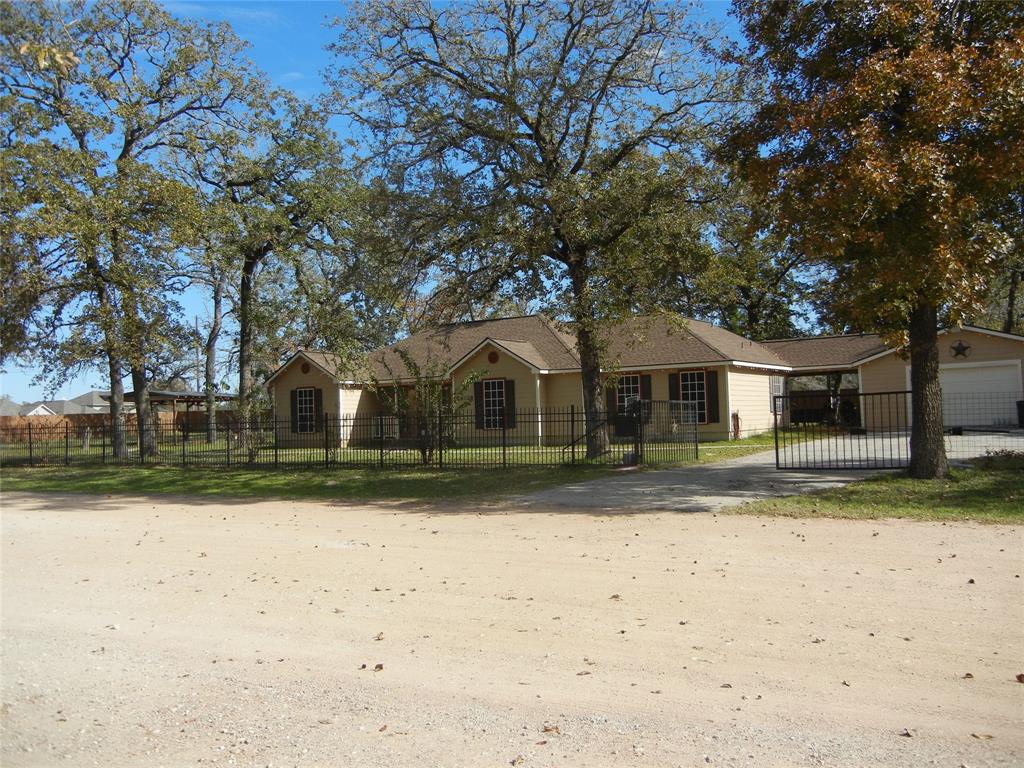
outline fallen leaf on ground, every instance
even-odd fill
[[[385,725],[382,725],[378,730],[378,732],[384,732],[387,728],[388,727],[385,723]]]
[[[968,672],[962,676],[962,679],[973,679],[974,677],[972,673]]]
[[[384,665],[381,663],[377,663],[374,668],[374,671],[381,671],[384,669]]]
[[[379,632],[374,638],[375,641],[382,641],[384,638],[384,634],[383,632]]]
[[[1020,683],[1024,684],[1024,673],[1018,673],[1015,678],[1018,683]]]
[[[979,733],[971,733],[971,736],[976,739],[983,740],[989,740],[995,738],[991,734]]]
[[[556,724],[544,724],[542,728],[542,733],[551,733],[560,734],[560,727]]]
[[[589,671],[584,670],[586,671],[581,671],[577,673],[576,672],[577,676],[585,676],[593,674]]]
[[[916,734],[909,729],[904,728],[899,734],[900,736],[905,737],[912,737]]]

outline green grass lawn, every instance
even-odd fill
[[[531,467],[448,470],[426,469],[394,470],[365,469],[271,470],[266,469],[179,467],[61,467],[4,468],[0,474],[0,490],[7,492],[19,491],[139,495],[164,494],[204,497],[279,499],[352,500],[400,500],[421,501],[478,499],[488,501],[566,483],[603,476],[609,472],[607,468],[588,466],[546,468]]]
[[[925,520],[972,520],[981,522],[1024,524],[1024,454],[1008,454],[977,459],[970,468],[954,469],[948,478],[941,480],[913,480],[902,474],[887,474],[874,477],[839,488],[810,494],[760,501],[725,510],[725,512],[795,517],[825,517],[859,519],[906,518]]]

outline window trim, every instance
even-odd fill
[[[786,377],[782,375],[769,374],[769,391],[770,403],[769,412],[775,415],[780,415],[784,413],[786,408],[786,401],[785,397],[786,391]],[[777,379],[780,385],[777,395],[773,386]],[[776,410],[776,396],[784,398],[778,402],[778,410]]]
[[[627,372],[621,373],[617,376],[615,388],[616,392],[616,416],[625,416],[629,414],[629,408],[622,405],[622,381],[627,378],[636,379],[636,395],[635,402],[641,401],[643,392],[642,383],[642,373]]]
[[[296,434],[312,434],[317,432],[316,424],[317,420],[316,407],[316,387],[300,387],[296,389]],[[303,411],[303,399],[308,394],[309,420],[304,422]]]
[[[699,420],[695,422],[698,425],[708,425],[709,406],[708,399],[707,376],[708,368],[700,368],[698,369],[679,369],[675,372],[679,377],[679,387],[680,403],[699,402],[695,400],[688,400],[683,398],[684,390],[683,376],[700,373],[702,381],[703,403],[703,420]]]
[[[493,377],[486,379],[481,379],[481,395],[483,400],[482,405],[483,425],[481,428],[487,430],[500,430],[504,428],[507,422],[506,413],[507,393],[505,377]],[[497,420],[496,424],[488,425],[488,407],[487,384],[496,382],[500,384],[500,415]]]

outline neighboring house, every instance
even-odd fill
[[[108,398],[110,394],[109,390],[92,390],[83,394],[70,399],[70,402],[75,403],[83,408],[85,413],[92,413],[109,414],[109,403]]]
[[[301,349],[290,358],[267,380],[277,418],[287,420],[289,427],[278,440],[322,430],[321,414],[344,416],[380,415],[386,410],[372,383],[411,388],[416,380],[403,359],[408,356],[422,371],[447,382],[458,392],[469,377],[477,378],[470,392],[477,430],[501,428],[502,419],[539,410],[574,409],[582,420],[582,383],[575,337],[539,315],[453,324],[418,333],[369,355],[368,370],[358,375],[345,368],[335,356]],[[768,348],[710,324],[692,320],[677,329],[663,318],[637,318],[621,323],[607,332],[605,358],[613,369],[606,371],[606,409],[614,416],[625,413],[634,400],[679,401],[696,415],[700,440],[726,440],[733,430],[762,431],[772,427],[772,393],[783,393],[783,376],[791,367]],[[550,423],[531,432],[531,439],[547,442],[563,442],[566,436]],[[629,419],[614,419],[616,433],[622,437],[631,425]],[[359,435],[339,434],[341,442],[358,439]]]
[[[945,426],[1005,427],[1020,426],[1017,405],[1024,397],[1024,337],[972,326],[939,331],[939,367]],[[853,374],[858,382],[857,391],[862,394],[901,392],[910,390],[910,362],[898,349],[888,347],[877,335],[856,335],[768,341],[762,343],[792,367],[791,377]],[[857,415],[860,425],[869,428],[910,425],[909,398],[903,397],[901,410],[895,414],[886,398],[870,398],[872,404]]]
[[[47,416],[59,415],[57,411],[52,408],[53,401],[48,402],[44,401],[34,401],[36,402],[26,403],[21,406],[19,411],[19,415],[28,417]]]
[[[7,399],[0,399],[0,417],[16,417],[20,415],[22,405],[11,400]]]

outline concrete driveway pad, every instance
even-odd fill
[[[877,474],[876,470],[776,470],[774,451],[767,451],[721,462],[672,469],[645,471],[625,470],[612,477],[560,486],[519,497],[516,501],[530,507],[568,507],[591,510],[620,511],[713,511],[751,501],[837,487]]]

